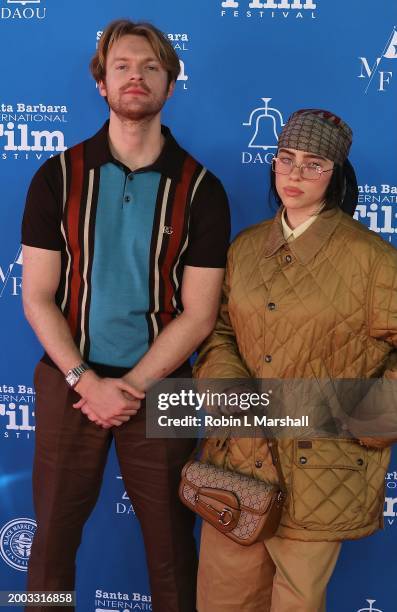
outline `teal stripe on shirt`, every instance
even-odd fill
[[[113,163],[108,163],[101,167],[95,230],[93,263],[91,281],[91,299],[89,315],[89,326],[90,342],[89,361],[121,367],[132,367],[148,349],[148,331],[146,317],[149,305],[149,297],[148,292],[150,247],[157,194],[161,175],[156,172],[148,172],[126,175],[123,168]],[[129,197],[130,202],[124,201]]]

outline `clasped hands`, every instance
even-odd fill
[[[131,417],[136,415],[141,406],[141,400],[145,397],[145,393],[139,390],[137,387],[130,384],[123,378],[101,378],[95,374],[92,370],[88,370],[82,377],[74,389],[81,395],[81,399],[73,405],[73,408],[80,409],[82,413],[86,415],[89,420],[106,429],[108,429],[114,426],[119,426],[128,421]]]

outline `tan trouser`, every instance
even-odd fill
[[[203,522],[199,566],[197,612],[325,612],[326,587],[334,569],[340,550],[340,542],[306,542],[274,537],[264,542],[247,547],[234,543],[209,525]]]

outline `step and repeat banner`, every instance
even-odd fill
[[[356,218],[397,247],[397,192],[396,159],[397,117],[397,4],[389,0],[99,0],[0,0],[0,182],[1,186],[0,227],[0,590],[24,590],[30,548],[35,529],[30,483],[35,423],[35,397],[31,375],[42,350],[23,317],[21,298],[21,272],[20,224],[26,191],[33,174],[45,160],[96,132],[108,115],[87,67],[106,24],[119,17],[150,21],[165,32],[180,56],[181,72],[173,98],[167,104],[163,118],[181,144],[220,177],[228,193],[232,209],[233,233],[275,213],[268,204],[269,172],[281,128],[295,109],[306,107],[328,108],[345,119],[355,132],[350,158],[358,176],[359,194]],[[85,529],[83,543],[78,553],[77,612],[151,610],[151,600],[140,530],[112,452],[100,500]],[[385,530],[369,538],[345,544],[329,588],[328,603],[330,612],[394,612],[397,608],[397,455],[395,451],[385,482]]]

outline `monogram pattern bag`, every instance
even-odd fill
[[[272,444],[268,443],[272,454],[273,460],[278,472],[280,484],[276,485],[252,478],[239,473],[219,468],[211,464],[193,460],[189,461],[182,470],[182,478],[179,489],[179,495],[182,502],[223,534],[241,545],[250,545],[258,541],[272,537],[275,533],[279,524],[283,505],[286,497],[284,480]]]

